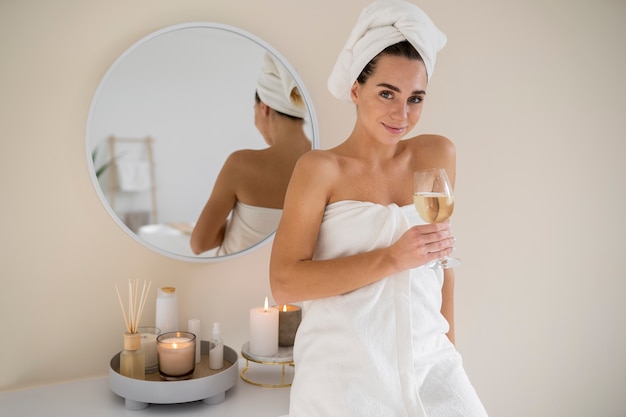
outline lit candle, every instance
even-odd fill
[[[281,307],[276,307],[279,311],[279,346],[288,347],[293,346],[296,333],[301,321],[302,316],[300,307],[293,305],[284,305]]]
[[[163,379],[170,380],[176,380],[185,379],[189,377],[193,374],[195,366],[195,350],[196,338],[194,334],[187,332],[169,332],[161,335],[157,337],[157,351],[159,371]]]
[[[278,310],[274,308],[268,308],[268,300],[266,296],[264,307],[258,307],[250,310],[250,334],[249,349],[251,354],[259,356],[274,356],[278,351],[278,325],[279,323]]]

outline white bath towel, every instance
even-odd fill
[[[131,192],[146,191],[151,189],[152,185],[150,169],[150,165],[148,161],[126,161],[122,160],[116,162],[119,190]]]
[[[258,243],[263,240],[276,230],[282,213],[282,209],[268,208],[249,205],[238,201],[232,212],[226,228],[224,240],[217,252],[218,256],[230,254],[244,250]]]
[[[307,110],[302,96],[294,79],[284,65],[278,61],[272,54],[268,52],[264,56],[262,70],[257,83],[257,93],[262,101],[274,110],[299,118],[303,118],[307,115]]]
[[[340,100],[351,102],[350,93],[350,88],[368,62],[385,48],[401,41],[408,40],[418,52],[422,58],[426,68],[428,79],[431,79],[434,69],[437,52],[445,46],[447,39],[444,33],[439,30],[425,13],[415,5],[401,0],[376,0],[363,10],[344,47],[339,56],[328,80],[328,87],[331,93]]]
[[[486,417],[486,412],[463,371],[460,356],[445,334],[450,327],[440,312],[443,272],[426,267],[421,267],[390,276],[378,282],[343,295],[305,302],[303,318],[297,334],[294,349],[295,372],[290,401],[290,416],[295,417],[361,417],[398,416],[417,417]],[[345,256],[388,246],[412,225],[422,223],[413,206],[399,207],[393,204],[388,206],[358,201],[340,201],[328,206],[325,212],[314,259],[325,259]],[[331,275],[327,279],[342,279]]]

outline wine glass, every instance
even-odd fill
[[[438,223],[446,221],[453,214],[454,202],[454,198],[452,188],[445,169],[441,168],[436,168],[414,172],[414,191],[413,198],[415,207],[420,218],[427,223]],[[461,263],[461,259],[446,256],[434,262],[434,266],[438,266],[445,269],[457,266]]]

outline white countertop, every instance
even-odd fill
[[[126,409],[124,398],[118,396],[110,389],[108,376],[19,390],[0,392],[0,415],[26,417],[36,416],[93,417],[124,416],[137,417],[170,415],[182,416],[259,417],[278,417],[288,414],[289,388],[264,388],[249,384],[238,377],[235,385],[227,391],[225,400],[221,404],[209,405],[201,401],[179,404],[151,404],[143,410],[135,411]],[[280,367],[250,364],[251,368],[255,365],[255,372],[263,373],[265,372],[280,373]],[[239,364],[241,370],[246,364],[242,359]]]

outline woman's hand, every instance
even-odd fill
[[[414,226],[409,229],[393,244],[389,248],[391,258],[398,270],[404,270],[417,267],[451,254],[454,248],[455,241],[448,222]]]

